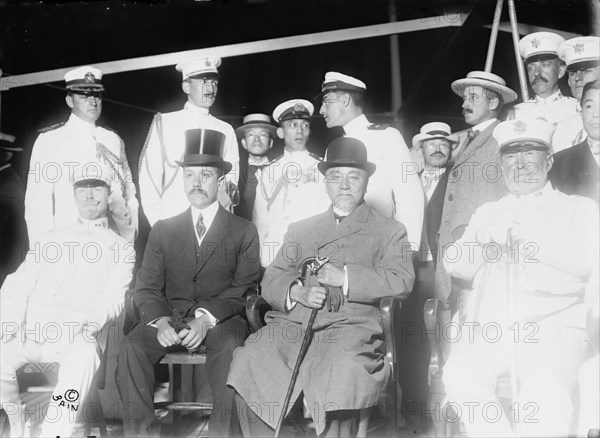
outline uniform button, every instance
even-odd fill
[[[450,201],[453,201],[454,197],[451,193],[448,197],[449,202]]]
[[[458,175],[458,174],[457,170],[454,170],[452,173],[452,175],[455,179]]]

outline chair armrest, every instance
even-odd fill
[[[386,350],[385,360],[392,371],[391,380],[397,380],[397,371],[393,365],[397,363],[396,340],[396,333],[400,331],[394,327],[395,321],[400,321],[400,316],[401,302],[398,297],[383,297],[380,301],[381,320],[384,334],[385,352]]]
[[[248,321],[250,325],[250,329],[251,333],[255,333],[257,331],[265,325],[264,319],[264,315],[272,308],[262,296],[258,295],[252,295],[247,298],[246,305],[246,314]]]
[[[430,347],[430,357],[428,371],[428,377],[431,382],[432,376],[440,372],[443,365],[441,341],[441,328],[438,319],[439,307],[441,304],[440,300],[434,299],[429,299],[425,302],[424,309],[424,321]]]

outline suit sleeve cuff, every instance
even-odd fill
[[[213,316],[209,311],[203,308],[199,308],[195,310],[195,318],[199,318],[205,315],[209,318],[209,322],[213,327],[218,324],[218,319]]]
[[[344,264],[343,269],[345,274],[344,285],[342,288],[343,295],[347,298],[348,296],[348,291],[349,287],[348,272],[347,265]]]

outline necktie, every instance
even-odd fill
[[[421,180],[423,188],[423,190],[426,195],[426,196],[428,200],[430,196],[429,192],[436,177],[435,173],[425,172],[423,172]]]
[[[466,140],[464,148],[466,148],[473,140],[479,133],[479,132],[480,131],[476,130],[469,129],[467,135],[467,140]]]
[[[201,240],[204,235],[206,231],[206,227],[203,221],[203,219],[202,214],[200,214],[197,221],[195,225],[195,227],[199,240]]]
[[[334,212],[334,216],[337,222],[340,223],[343,219],[347,217],[346,215],[338,215],[338,214]]]

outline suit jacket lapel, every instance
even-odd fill
[[[597,166],[595,160],[586,141],[574,147],[573,146],[574,152],[569,168],[570,167],[572,175],[578,180],[585,178],[585,175],[593,172]]]
[[[370,211],[365,202],[364,202],[350,213],[344,220],[337,224],[331,207],[325,214],[325,220],[326,226],[321,230],[319,242],[319,248],[322,248],[331,243],[352,234],[356,233],[362,229],[367,221]]]
[[[428,203],[432,203],[434,201],[439,197],[444,195],[445,191],[445,186],[447,185],[448,175],[452,166],[448,166],[446,170],[442,175],[439,180],[433,193]]]
[[[210,258],[221,242],[228,234],[228,229],[230,225],[229,218],[225,210],[220,205],[211,225],[207,231],[202,241],[200,248],[200,255],[198,258],[195,270],[195,275],[199,272]]]
[[[467,161],[482,147],[486,144],[492,135],[492,131],[499,123],[499,121],[496,121],[482,131],[472,140],[470,144],[463,148],[456,161],[454,167],[456,167]]]
[[[178,231],[176,235],[180,241],[176,248],[183,248],[186,261],[190,270],[194,270],[196,263],[196,239],[191,211],[191,206],[184,213],[180,215],[177,225]]]

